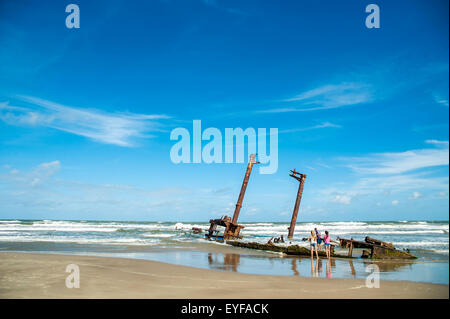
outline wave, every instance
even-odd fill
[[[25,237],[19,237],[15,236],[11,237],[5,236],[1,237],[1,241],[9,242],[44,242],[67,243],[92,244],[97,244],[106,245],[104,244],[119,245],[127,244],[136,245],[154,245],[159,243],[159,241],[150,239],[146,240],[133,238],[125,238],[115,239],[111,238],[103,239],[76,238],[64,237],[39,237],[35,236]]]
[[[209,228],[209,223],[187,222],[167,222],[87,221],[37,220],[0,220],[0,247],[14,243],[36,242],[75,243],[88,245],[121,245],[125,246],[140,245],[157,245],[184,246],[190,243],[217,244],[223,244],[215,241],[205,242],[203,234],[193,235],[191,231],[194,226],[205,231]],[[384,241],[391,242],[397,247],[414,249],[417,251],[423,249],[431,250],[437,254],[448,254],[449,240],[448,236],[449,226],[448,222],[407,221],[389,222],[364,222],[360,221],[346,222],[315,222],[297,223],[295,231],[295,235],[292,241],[301,245],[307,245],[300,240],[309,235],[311,230],[317,227],[323,235],[324,230],[328,230],[333,238],[340,237],[351,237],[363,241],[365,236],[371,236]],[[241,232],[245,241],[267,242],[268,238],[287,234],[288,223],[272,222],[251,222],[242,224],[246,227]]]
[[[449,246],[449,243],[447,242],[426,241],[417,241],[415,242],[393,242],[393,244],[396,248],[397,246],[400,247],[427,247],[434,246],[436,247]]]
[[[157,238],[167,238],[174,237],[177,235],[175,234],[145,234],[142,236],[146,237]]]
[[[81,227],[44,227],[46,228],[38,227],[22,227],[18,226],[20,227],[0,227],[0,231],[7,231],[11,230],[18,231],[50,231],[71,232],[113,232],[119,230],[116,228],[111,228]]]

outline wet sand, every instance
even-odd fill
[[[380,281],[380,288],[366,288],[364,280],[352,279],[336,279],[278,276],[254,275],[200,269],[145,260],[118,258],[45,254],[0,252],[0,298],[183,298],[252,298],[388,298],[449,298],[449,285],[443,285],[402,281]],[[77,264],[80,270],[80,288],[67,288],[65,282],[68,275],[65,268],[70,264]]]

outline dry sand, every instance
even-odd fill
[[[0,298],[183,298],[289,298],[449,298],[449,285],[444,285],[398,281],[381,281],[380,288],[365,288],[365,280],[349,279],[334,279],[281,276],[252,275],[194,268],[144,260],[48,254],[16,253],[0,252]],[[77,264],[80,269],[80,288],[66,288],[65,281],[68,275],[65,271],[68,264]]]

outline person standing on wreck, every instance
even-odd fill
[[[308,237],[308,239],[310,242],[311,258],[313,258],[313,251],[315,250],[317,260],[318,259],[319,259],[318,255],[317,244],[317,237],[314,231],[311,231],[311,236]]]
[[[326,254],[328,259],[330,259],[331,251],[331,239],[329,234],[328,231],[325,231],[324,241],[325,243],[325,248]]]

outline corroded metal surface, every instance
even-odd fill
[[[252,170],[253,164],[258,163],[255,159],[256,159],[256,154],[252,154],[251,153],[250,158],[244,178],[241,188],[241,189],[235,209],[232,220],[232,224],[237,224],[237,222],[242,205],[247,186],[250,176]]]
[[[364,242],[355,240],[352,237],[351,239],[339,238],[338,239],[342,248],[349,248],[349,256],[353,255],[352,254],[353,248],[358,248],[369,249],[369,251],[365,250],[362,254],[361,258],[384,259],[414,259],[418,258],[407,251],[403,251],[395,248],[393,244],[381,241],[367,236]]]
[[[293,237],[299,209],[303,192],[304,183],[305,181],[306,176],[307,175],[296,172],[295,169],[291,170],[291,174],[289,176],[293,177],[299,181],[299,186],[293,212],[290,225],[288,229],[289,230],[288,234],[288,238],[292,238]]]

